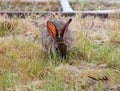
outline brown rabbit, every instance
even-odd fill
[[[71,49],[74,38],[72,33],[70,29],[68,27],[72,20],[73,19],[70,19],[65,23],[62,21],[61,20],[47,21],[47,28],[46,26],[42,32],[42,45],[45,51],[45,52],[50,53],[52,51],[58,54],[58,55],[60,59],[61,60],[67,57],[66,56],[67,51]]]

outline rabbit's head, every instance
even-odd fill
[[[49,21],[47,21],[47,29],[50,35],[53,39],[54,43],[53,41],[54,45],[53,43],[54,47],[54,50],[58,55],[60,59],[61,60],[65,58],[66,58],[67,49],[67,45],[64,39],[64,35],[68,29],[68,26],[72,20],[73,19],[69,19],[61,29],[62,30],[57,30],[57,28],[53,22]]]

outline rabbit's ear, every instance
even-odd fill
[[[62,29],[60,35],[62,38],[64,35],[64,34],[66,31],[68,27],[72,20],[71,17],[66,23]]]
[[[50,35],[54,38],[56,37],[58,33],[57,32],[57,28],[56,27],[52,22],[48,21],[47,22],[47,28]]]

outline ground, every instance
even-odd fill
[[[65,21],[69,19],[58,16],[41,17],[39,20],[37,19],[34,21],[28,18],[24,19],[15,18],[9,19],[1,16],[0,19],[0,45],[1,43],[0,50],[0,79],[2,79],[0,83],[0,90],[18,90],[22,89],[22,91],[60,91],[87,91],[91,90],[94,91],[104,91],[102,90],[109,91],[119,91],[120,87],[120,51],[119,47],[120,40],[119,36],[120,30],[119,23],[120,25],[120,19],[102,19],[98,17],[95,18],[93,17],[80,18],[80,16],[72,17],[73,20],[69,27],[70,27],[74,34],[75,40],[72,48],[67,55],[67,59],[60,63],[55,55],[45,55],[42,49],[41,42],[40,43],[41,36],[41,32],[45,25],[48,19],[59,19]]]
[[[0,80],[0,91],[120,91],[120,33],[120,15],[111,16],[108,18],[103,18],[90,16],[83,18],[79,15],[72,17],[72,22],[68,27],[73,31],[74,37],[74,41],[72,49],[67,53],[67,58],[61,62],[59,60],[54,54],[49,55],[45,54],[42,48],[41,43],[41,32],[46,25],[47,20],[61,20],[66,21],[71,17],[63,17],[55,15],[48,15],[44,16],[40,15],[34,15],[28,16],[24,19],[19,18],[15,16],[10,18],[5,15],[0,17]],[[43,12],[50,9],[54,11],[55,10],[61,10],[61,8],[55,7],[48,3],[49,6],[47,8],[43,8],[44,6],[37,6],[26,3],[24,4],[9,2],[10,3],[0,3],[1,10],[27,10],[25,11],[33,10],[31,11],[37,10],[42,7]],[[82,3],[82,6],[78,8],[77,4],[72,4],[72,7],[77,10],[86,10],[91,9],[89,10],[98,9],[92,3],[88,5]],[[104,6],[101,2],[99,9],[107,9],[106,3]],[[117,8],[120,6],[114,5],[108,5],[110,9],[113,8]],[[14,7],[11,6],[12,3]],[[28,5],[28,7],[25,6]],[[33,7],[35,8],[30,8]]]

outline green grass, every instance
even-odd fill
[[[12,86],[14,87],[17,83],[17,80],[19,83],[19,81],[23,83],[27,83],[25,82],[36,78],[40,79],[44,78],[44,77],[46,74],[45,69],[46,65],[46,61],[43,61],[43,59],[44,55],[40,54],[41,50],[39,46],[40,45],[35,45],[31,42],[25,41],[13,40],[9,40],[7,43],[7,45],[5,41],[0,41],[2,44],[0,49],[2,49],[0,50],[5,52],[2,54],[0,54],[0,66],[1,64],[0,71],[1,69],[0,74],[1,74],[0,77],[2,80],[1,84],[4,89]]]
[[[90,86],[87,84],[93,81],[87,77],[92,76],[96,78],[100,78],[104,75],[108,77],[108,82],[109,88],[116,86],[120,84],[120,59],[120,55],[119,46],[114,46],[119,44],[118,41],[119,37],[117,33],[119,29],[117,28],[113,28],[117,30],[115,34],[107,35],[109,36],[109,40],[103,43],[101,42],[96,42],[89,38],[88,37],[84,32],[74,32],[75,38],[74,44],[72,49],[68,52],[67,57],[68,58],[62,61],[64,62],[60,62],[56,55],[54,53],[51,55],[46,55],[42,50],[42,49],[39,38],[35,38],[33,42],[30,38],[25,39],[30,35],[26,36],[24,34],[29,31],[33,31],[33,36],[32,37],[38,36],[39,32],[35,30],[37,30],[36,26],[31,25],[28,21],[19,19],[13,19],[9,20],[8,18],[9,24],[5,23],[7,25],[1,24],[0,30],[1,28],[0,34],[5,30],[6,35],[0,37],[0,86],[0,90],[7,91],[12,91],[18,89],[22,90],[23,91],[41,91],[39,90],[48,91],[81,91],[86,90],[84,91],[89,91],[90,89],[94,91],[103,91],[106,87],[103,82],[99,81],[94,85]],[[11,24],[15,27],[13,27],[14,34],[8,32],[8,25]],[[6,38],[10,35],[15,36],[12,38]],[[107,65],[104,67],[100,67],[104,64]],[[22,38],[17,37],[22,34]],[[99,40],[99,35],[95,38]],[[16,22],[17,20],[17,23],[12,23],[9,21]],[[15,30],[19,29],[19,33]],[[27,27],[29,26],[30,28]]]

